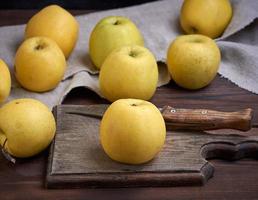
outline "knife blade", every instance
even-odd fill
[[[252,121],[253,110],[250,108],[245,109],[233,112],[225,112],[213,110],[205,109],[188,109],[176,108],[169,106],[163,106],[162,108],[158,108],[160,111],[165,121],[168,130],[204,130],[227,129],[234,129],[243,131],[247,131],[251,129],[251,119]],[[97,118],[101,119],[109,105],[107,104],[100,104],[96,105],[93,105],[85,107],[81,106],[74,107],[69,110],[66,110],[66,114],[73,114],[91,117]]]

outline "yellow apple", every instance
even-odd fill
[[[166,129],[164,120],[159,110],[151,103],[143,100],[133,99],[120,99],[111,104],[103,116],[100,127],[100,139],[102,147],[108,156],[112,159],[119,162],[130,164],[139,164],[147,162],[154,158],[156,154],[160,151],[165,141],[166,133]]]
[[[173,79],[176,83],[182,87],[189,89],[198,89],[206,86],[213,80],[217,73],[221,60],[220,51],[216,44],[213,40],[206,36],[200,35],[184,35],[176,38],[171,44],[168,50],[167,55],[167,61],[168,69]]]
[[[144,41],[142,36],[140,32],[134,23],[130,19],[120,16],[109,16],[99,21],[91,33],[89,41],[89,51],[91,59],[96,67],[99,69],[107,56],[111,53],[111,51],[115,49],[126,45],[130,45],[134,44],[144,46]]]
[[[37,13],[31,18],[27,24],[25,31],[25,38],[28,38],[38,36],[43,36],[48,37],[54,40],[59,46],[67,59],[74,48],[76,44],[78,36],[79,28],[78,22],[76,20],[71,14],[61,7],[56,5],[51,5],[46,7]]]
[[[64,56],[61,50],[55,42],[49,38],[43,37],[34,37],[28,39],[24,41],[18,49],[15,56],[15,74],[17,79],[23,87],[29,90],[37,92],[44,92],[55,88],[62,79],[64,75],[66,67],[66,61]]]
[[[0,103],[3,103],[9,95],[11,87],[11,81],[10,72],[8,67],[2,59],[0,59]]]
[[[220,36],[224,31],[230,22],[232,15],[232,8],[229,0],[185,0],[183,4],[181,9],[180,20],[181,25],[184,31],[189,34],[202,34],[208,36],[212,38],[216,38]]]
[[[153,95],[156,89],[158,80],[158,69],[156,61],[153,55],[149,50],[144,47],[136,45],[132,45],[128,46],[124,46],[113,51],[105,60],[101,68],[99,78],[99,83],[101,92],[108,100],[112,102],[118,99],[125,98],[134,98],[146,100],[150,99]]]
[[[31,99],[16,99],[4,105],[0,110],[0,144],[12,155],[16,157],[28,157],[33,156],[37,154],[46,148],[50,143],[54,137],[56,128],[55,120],[50,110],[44,104],[37,100]]]

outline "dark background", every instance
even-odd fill
[[[124,7],[132,5],[141,4],[146,2],[155,1],[153,0],[65,0],[13,0],[0,0],[0,9],[39,9],[51,4],[57,4],[67,9],[79,9],[96,10],[100,10],[113,8]]]

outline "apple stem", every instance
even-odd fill
[[[2,147],[1,148],[2,153],[7,160],[14,164],[15,164],[16,160],[17,159],[13,158],[7,151],[6,152],[5,145],[7,141],[7,139],[5,139],[5,140]]]
[[[35,50],[39,50],[44,49],[44,45],[40,44],[38,44],[35,48]]]
[[[137,55],[135,52],[131,51],[129,54],[129,56],[134,57],[138,56]]]
[[[119,25],[120,22],[117,20],[114,22],[114,25]]]

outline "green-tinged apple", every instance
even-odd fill
[[[8,67],[2,59],[0,59],[0,104],[4,102],[9,95],[10,94],[11,84],[11,79],[10,72]]]
[[[28,39],[24,41],[18,49],[16,53],[15,60],[15,74],[17,79],[22,86],[27,89],[32,91],[39,92],[43,92],[48,91],[56,87],[62,79],[64,75],[66,67],[66,61],[64,55],[59,47],[56,42],[49,38],[43,37],[34,37]]]
[[[46,148],[50,143],[54,137],[56,129],[55,119],[51,111],[44,104],[37,100],[31,99],[16,99],[4,105],[0,110],[0,143],[3,148],[10,154],[16,157],[28,157],[33,156],[37,154]]]
[[[198,89],[206,86],[213,80],[216,75],[219,68],[220,63],[221,59],[220,51],[218,47],[214,41],[210,38],[206,36],[195,34],[197,35],[186,35],[177,37],[171,44],[168,50],[167,55],[167,61],[168,69],[174,81],[180,86],[189,89]]]
[[[108,156],[112,159],[119,162],[130,164],[141,164],[149,161],[154,158],[161,149],[165,141],[166,133],[166,129],[164,120],[159,110],[151,103],[143,100],[133,99],[120,99],[111,104],[103,116],[100,127],[100,139],[102,147]]]
[[[158,69],[156,61],[154,56],[149,50],[144,47],[136,45],[131,45],[127,46],[124,46],[113,51],[105,60],[101,68],[99,78],[99,83],[101,92],[105,98],[112,102],[119,99],[126,98],[133,98],[146,100],[150,99],[153,95],[156,89],[158,80]]]
[[[189,34],[202,34],[208,36],[212,38],[216,38],[220,36],[224,31],[230,22],[232,17],[232,8],[229,0],[185,0],[183,4],[181,9],[180,20],[181,25],[184,31]]]
[[[25,31],[25,38],[29,38],[37,36],[43,36],[48,37],[54,40],[59,46],[63,52],[66,58],[68,58],[75,46],[77,41],[79,29],[79,25],[75,18],[67,11],[61,7],[56,5],[50,5],[41,10],[31,18],[27,24]]]
[[[134,23],[129,19],[125,17],[119,16],[109,16],[99,21],[91,33],[89,41],[89,53],[92,61],[97,68],[100,69],[106,57],[110,54],[112,50],[126,45],[130,45],[134,44],[144,46],[144,41],[142,36],[140,32]]]

